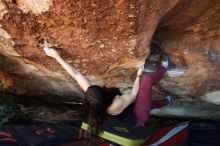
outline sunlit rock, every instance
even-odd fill
[[[206,94],[201,98],[204,100],[211,103],[215,104],[220,105],[220,91],[213,91],[215,92],[211,92]]]
[[[1,20],[3,16],[6,12],[7,14],[7,11],[5,3],[4,4],[3,0],[0,0],[0,18]]]
[[[20,9],[24,10],[22,11],[26,13],[30,11],[31,12],[37,14],[47,11],[49,8],[51,4],[52,6],[52,0],[15,0]]]

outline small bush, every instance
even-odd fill
[[[15,105],[13,102],[13,99],[11,95],[7,94],[3,87],[3,85],[1,81],[0,82],[0,89],[1,87],[0,94],[0,125],[1,125],[9,121],[10,121],[10,120],[15,114],[14,104]]]
[[[14,111],[13,107],[12,107],[8,105],[0,105],[0,124],[3,124],[9,121],[14,115],[15,114]]]

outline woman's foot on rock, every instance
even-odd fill
[[[161,66],[164,66],[167,70],[171,68],[171,65],[169,61],[168,55],[165,53],[163,53],[161,59]]]
[[[172,105],[173,103],[173,97],[171,95],[167,95],[165,98],[167,99],[169,105]]]

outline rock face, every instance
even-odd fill
[[[194,0],[192,1],[183,1],[178,3],[175,8],[166,14],[163,19],[162,18],[154,36],[154,39],[158,41],[165,50],[170,54],[172,62],[177,65],[184,65],[184,64],[188,67],[188,71],[182,76],[178,78],[171,79],[169,83],[167,81],[167,88],[173,87],[173,91],[179,94],[184,95],[195,96],[199,96],[211,91],[220,90],[220,39],[219,35],[220,27],[219,21],[220,15],[220,3],[217,1],[200,1]],[[180,88],[176,90],[177,84]]]
[[[220,90],[220,0],[144,0],[131,0],[127,1],[121,0],[82,0],[78,1],[64,0],[0,0],[0,64],[0,79],[6,88],[11,92],[15,94],[33,96],[50,95],[83,97],[83,93],[73,80],[67,74],[54,60],[46,56],[37,43],[42,38],[51,44],[55,46],[65,60],[84,74],[92,83],[110,86],[116,86],[122,89],[132,86],[133,78],[136,74],[136,68],[138,64],[143,63],[149,55],[150,51],[149,46],[153,43],[157,45],[170,56],[171,62],[178,67],[186,67],[187,69],[183,75],[176,77],[170,77],[166,76],[161,83],[162,87],[174,94],[181,96],[197,97],[198,99],[207,93]]]

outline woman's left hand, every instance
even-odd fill
[[[137,76],[141,76],[144,70],[144,65],[141,65],[138,70],[137,75]]]

